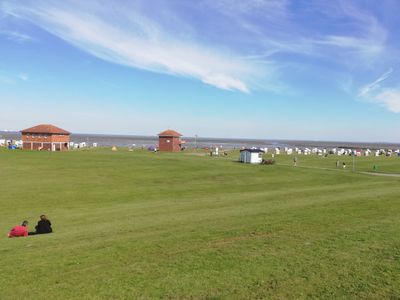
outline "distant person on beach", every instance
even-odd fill
[[[297,166],[297,157],[296,155],[293,159],[294,166]]]
[[[29,235],[41,234],[45,234],[53,232],[51,225],[52,225],[50,221],[50,220],[47,219],[46,215],[41,215],[37,225],[35,228],[37,230],[34,232],[29,232]]]
[[[347,163],[343,162],[343,169],[346,169],[346,164]]]
[[[18,237],[27,237],[28,235],[28,228],[27,230],[28,221],[23,221],[21,225],[18,225],[12,228],[10,232],[9,231],[8,236],[9,238]]]

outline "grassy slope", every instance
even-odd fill
[[[342,163],[346,162],[346,169],[352,170],[353,164],[353,157],[349,156],[340,156],[330,155],[327,157],[315,155],[306,156],[302,155],[277,155],[274,157],[278,164],[284,164],[293,165],[293,157],[297,156],[298,160],[298,166],[321,168],[336,169],[336,161],[339,160],[340,164],[340,170],[342,167]],[[355,167],[356,171],[387,173],[400,173],[400,157],[395,156],[389,157],[380,156],[378,157],[370,156],[368,157],[355,157]],[[266,154],[264,159],[272,159],[271,154]],[[376,168],[374,171],[374,165]]]
[[[230,158],[201,157],[195,155],[98,150],[63,153],[0,151],[0,227],[1,299],[28,298],[36,299],[45,296],[50,299],[157,297],[188,298],[254,298],[349,297],[387,298],[400,295],[400,243],[399,239],[400,225],[400,178],[375,177],[348,172],[289,167],[290,157],[280,156],[275,166],[253,166],[236,163]],[[32,226],[42,212],[48,214],[54,223],[55,234],[21,239],[7,239],[6,234],[10,227],[24,219],[30,220]],[[334,168],[335,158],[299,157],[299,165]],[[393,172],[400,170],[400,159],[384,159],[382,166]],[[369,158],[359,159],[360,166],[369,170]]]

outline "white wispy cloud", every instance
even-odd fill
[[[27,19],[50,32],[99,58],[116,63],[146,70],[200,79],[204,83],[228,90],[238,90],[242,92],[250,92],[249,82],[261,75],[261,71],[256,64],[248,61],[233,53],[225,52],[202,45],[192,41],[182,41],[173,37],[173,33],[165,32],[161,26],[154,21],[133,11],[128,14],[118,9],[113,9],[111,4],[103,2],[91,5],[87,3],[81,5],[76,1],[69,2],[70,6],[52,2],[27,1],[23,4],[13,3],[7,5],[7,11],[17,17]]]
[[[381,36],[375,38],[375,36],[369,37],[363,37],[341,36],[330,35],[323,38],[325,39],[313,41],[317,44],[321,44],[333,46],[340,48],[343,48],[351,50],[358,54],[362,55],[366,58],[372,58],[380,53],[383,49],[382,40]]]
[[[20,75],[18,76],[20,80],[24,81],[28,81],[29,79],[29,75],[26,73],[20,73],[22,74],[18,74]]]
[[[354,65],[362,63],[366,67],[370,66],[385,50],[385,44],[387,37],[387,31],[371,13],[363,10],[362,7],[356,7],[348,1],[337,1],[325,2],[309,0],[305,9],[293,12],[293,5],[296,1],[282,0],[275,0],[271,1],[263,0],[236,1],[232,0],[205,0],[211,8],[219,10],[221,14],[227,17],[226,22],[232,24],[231,26],[247,33],[247,40],[244,34],[237,38],[241,43],[258,50],[257,55],[261,53],[287,53],[322,58],[341,64]],[[313,23],[308,21],[317,17],[324,16],[319,22],[320,27],[316,27]],[[325,30],[335,23],[335,29]],[[310,23],[314,25],[309,27]]]
[[[393,71],[393,69],[392,68],[380,76],[374,81],[362,87],[361,88],[358,95],[359,97],[368,96],[369,96],[371,92],[379,88],[380,88],[380,83],[387,79],[389,76]]]
[[[15,73],[5,70],[0,70],[0,84],[7,84],[7,85],[11,84],[15,84],[19,81],[17,80],[28,81],[29,79],[29,75],[26,73],[15,74]]]
[[[5,0],[0,6],[0,10],[19,19],[26,19],[60,38],[97,57],[114,63],[155,72],[193,78],[213,86],[227,90],[235,90],[247,93],[254,89],[282,90],[282,84],[279,70],[285,68],[287,70],[296,68],[304,57],[313,67],[324,68],[324,63],[344,66],[348,68],[368,68],[385,52],[387,31],[373,14],[352,2],[339,0],[323,2],[310,0],[306,5],[301,5],[294,11],[295,1],[291,0],[198,0],[195,4],[178,1],[152,0],[151,5],[146,1],[122,1],[113,3],[104,0],[92,1],[64,0],[31,0],[11,1]],[[317,26],[311,20],[316,16],[320,18]]]
[[[400,113],[400,89],[383,89],[381,92],[374,96],[374,98],[375,102],[381,105],[390,111],[396,113]]]
[[[0,36],[4,36],[8,39],[17,42],[21,43],[34,41],[34,38],[29,35],[17,31],[7,30],[0,30]]]
[[[16,82],[11,77],[0,74],[0,84],[13,84]]]
[[[364,11],[362,7],[355,7],[350,1],[337,1],[337,13],[347,18],[349,23],[348,24],[353,27],[352,33],[345,35],[336,35],[329,34],[316,41],[316,43],[327,45],[349,50],[355,54],[364,60],[364,62],[370,63],[373,60],[383,52],[385,48],[385,44],[387,37],[387,31],[380,23],[375,16],[374,16],[369,12]]]
[[[281,16],[285,14],[287,10],[288,0],[248,0],[244,1],[230,0],[208,0],[212,6],[213,5],[219,8],[226,11],[236,13],[234,14],[241,13],[245,14],[248,13],[260,12],[260,11],[270,13],[265,18],[272,18],[277,16]]]
[[[382,87],[382,82],[389,78],[389,76],[395,71],[391,68],[374,81],[360,88],[358,96],[359,97],[364,100],[381,106],[392,112],[396,113],[400,113],[400,88],[392,88]]]

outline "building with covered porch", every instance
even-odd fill
[[[64,151],[69,150],[70,132],[50,124],[43,124],[28,128],[21,131],[22,136],[23,150],[36,150],[59,151]]]

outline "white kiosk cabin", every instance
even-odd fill
[[[262,156],[265,152],[263,150],[259,149],[242,149],[244,150],[240,150],[240,162],[244,163],[259,164],[262,162]]]

